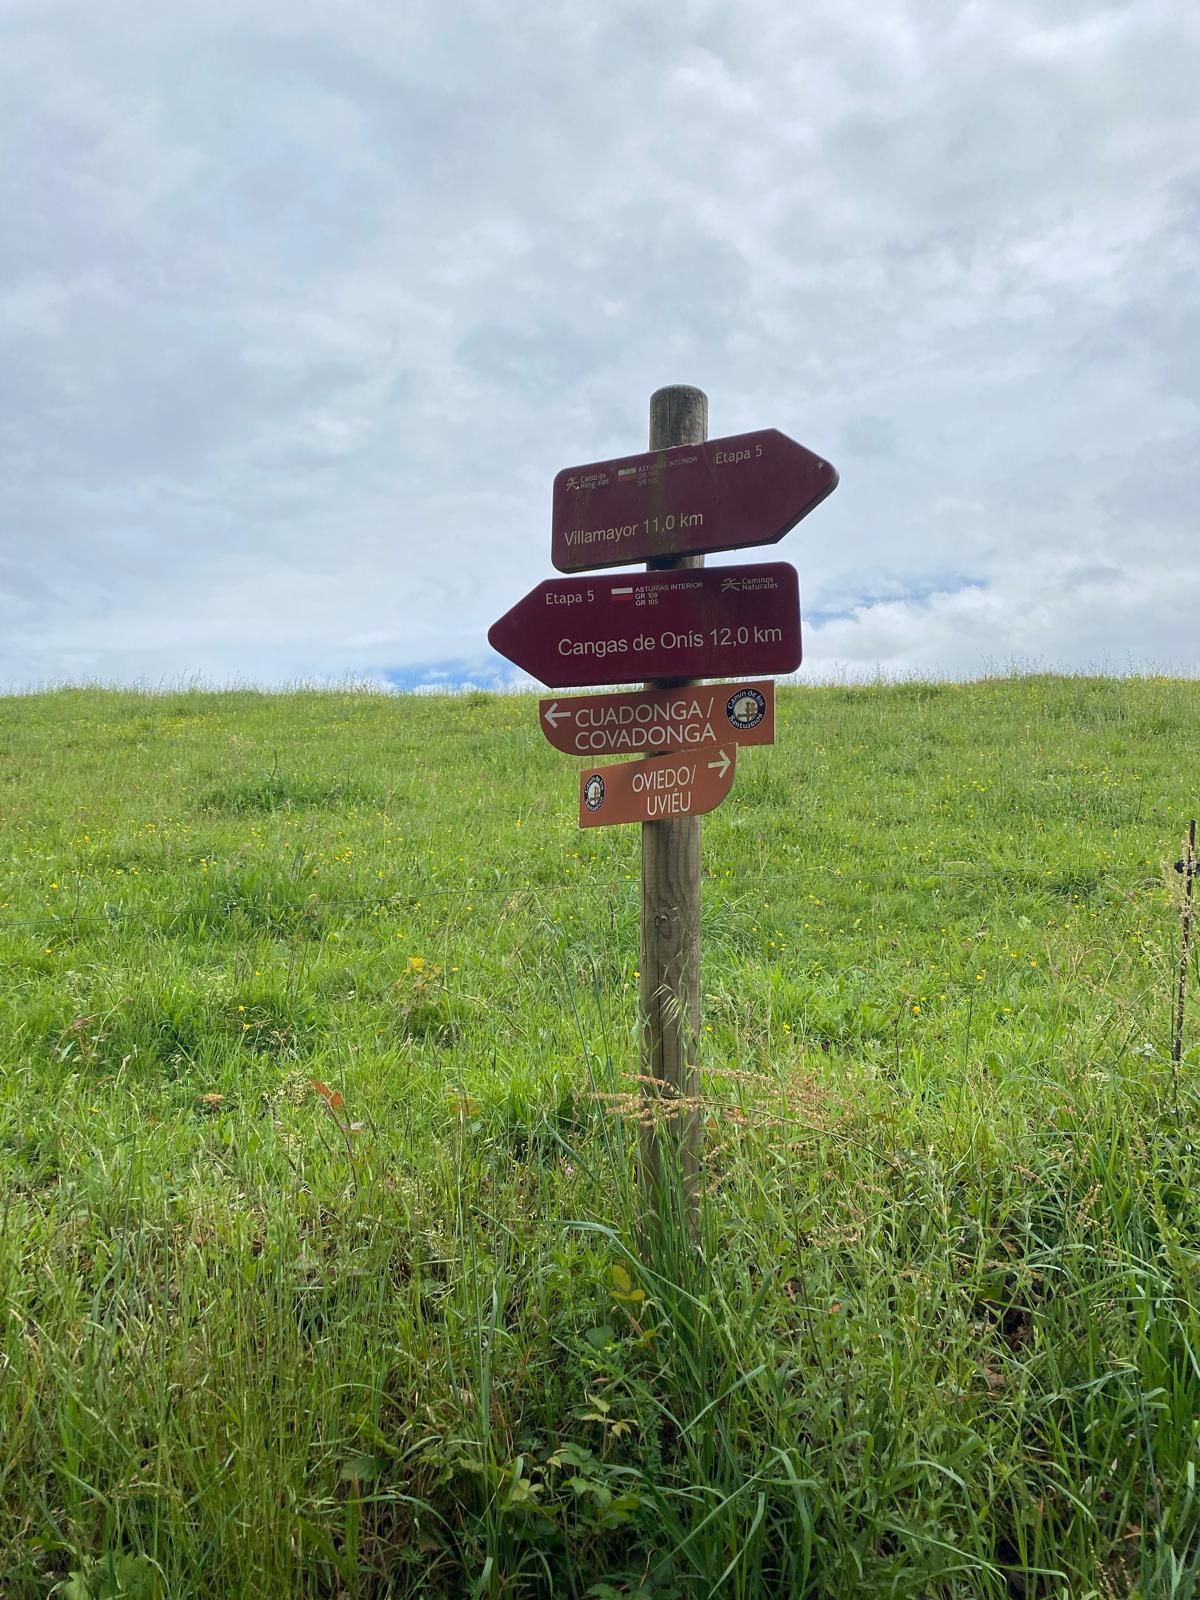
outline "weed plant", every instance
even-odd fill
[[[1171,867],[1199,794],[1200,684],[1028,677],[984,682],[781,690],[777,748],[743,751],[732,797],[703,824],[703,1190],[699,1237],[667,1207],[644,1260],[637,1243],[637,829],[577,830],[573,765],[541,741],[529,698],[69,691],[0,701],[0,1593],[8,1600],[461,1597],[905,1597],[922,1600],[1196,1596],[1200,1550],[1200,1237],[1195,956],[1182,1063],[1169,1059],[1181,881]]]

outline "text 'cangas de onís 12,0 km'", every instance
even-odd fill
[[[795,569],[784,562],[756,565],[543,581],[494,624],[487,635],[493,648],[552,689],[627,683],[641,679],[674,680],[793,672],[802,660],[798,582]]]

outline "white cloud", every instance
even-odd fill
[[[630,3],[521,12],[484,0],[457,9],[356,0],[332,11],[275,0],[88,8],[45,0],[9,7],[0,79],[0,687],[73,677],[261,679],[475,669],[491,682],[486,626],[548,570],[549,482],[560,466],[640,448],[650,390],[674,380],[707,388],[715,434],[774,425],[831,456],[843,475],[838,493],[776,551],[800,568],[812,667],[969,673],[1011,658],[1200,670],[1186,612],[1197,596],[1200,202],[1200,14],[1183,0],[851,7],[748,0],[737,16],[697,0],[663,13]]]

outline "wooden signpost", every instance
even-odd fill
[[[580,769],[580,826],[642,822],[642,895],[640,973],[641,1078],[648,1102],[640,1127],[643,1249],[655,1238],[655,1223],[676,1212],[696,1228],[700,1173],[699,1060],[699,939],[700,815],[720,804],[733,787],[738,745],[774,743],[774,685],[752,678],[703,685],[700,679],[792,672],[802,658],[797,576],[791,565],[771,563],[704,569],[704,553],[775,543],[838,485],[830,463],[773,429],[708,441],[706,396],[697,389],[675,385],[651,396],[649,452],[561,471],[554,481],[551,556],[560,572],[590,571],[645,559],[647,573],[545,580],[488,630],[492,647],[553,689],[646,682],[644,690],[540,701],[539,718],[544,736],[559,750],[579,756],[642,755],[646,759]]]

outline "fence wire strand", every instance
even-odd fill
[[[164,928],[180,922],[211,922],[215,916],[236,914],[239,910],[284,911],[302,919],[307,915],[314,921],[329,910],[369,909],[380,915],[399,915],[421,909],[425,902],[450,900],[527,901],[540,898],[538,885],[488,884],[421,885],[419,890],[398,891],[389,896],[326,897],[315,892],[301,901],[266,896],[259,898],[226,893],[217,879],[214,907],[180,906],[169,908],[106,907],[99,911],[49,913],[36,917],[0,918],[0,935],[19,928],[76,929],[83,925],[111,925],[127,921],[145,921]],[[973,879],[976,885],[994,884],[998,891],[1019,882],[1030,888],[1065,878],[1063,869],[1030,864],[969,864],[920,867],[909,875],[876,876],[842,873],[827,868],[798,866],[788,871],[788,879],[800,879],[858,893],[914,893],[930,887],[929,879],[956,880]],[[1150,869],[1132,880],[1105,874],[1083,896],[1090,899],[1098,890],[1128,895],[1168,886],[1164,875]],[[627,891],[631,898],[639,895],[640,883],[635,875],[618,884],[581,885],[611,895],[614,889]]]

